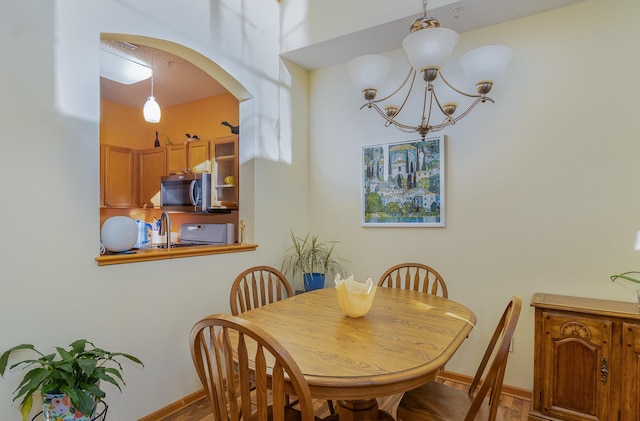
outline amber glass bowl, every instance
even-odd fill
[[[368,278],[363,282],[357,281],[353,279],[353,275],[346,279],[341,279],[339,274],[335,280],[338,304],[343,312],[349,317],[356,318],[364,316],[370,310],[374,300],[376,290],[376,286],[373,282],[372,278]]]

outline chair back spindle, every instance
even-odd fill
[[[206,317],[194,325],[190,337],[190,346],[192,358],[198,375],[210,400],[215,421],[248,421],[291,420],[314,421],[314,411],[310,390],[302,373],[288,351],[267,332],[248,321],[231,315],[216,314]],[[294,410],[287,405],[287,383],[291,387],[299,402],[299,409]]]
[[[258,307],[284,299],[293,295],[293,291],[285,276],[281,272],[274,268],[269,266],[255,266],[245,270],[238,275],[232,285],[230,295],[230,306],[232,315],[236,315]]]
[[[419,263],[403,263],[391,267],[381,276],[378,282],[378,286],[384,287],[388,287],[414,290],[441,296],[447,299],[448,295],[447,288],[443,278],[436,270],[429,266]]]

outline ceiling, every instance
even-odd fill
[[[168,107],[221,94],[227,92],[223,87],[198,67],[183,59],[164,51],[138,44],[124,44],[113,41],[101,41],[136,58],[153,69],[154,94],[161,107]],[[392,50],[400,48],[402,40],[408,33],[409,24],[423,13],[417,13],[414,17],[399,20],[292,51],[286,52],[282,56],[308,70],[313,70],[323,67],[345,62],[360,55]],[[429,9],[427,14],[437,18],[443,27],[451,28],[459,33],[470,31],[577,3],[584,0],[462,0],[439,8]],[[135,108],[141,108],[151,92],[151,83],[150,79],[130,85],[124,85],[101,77],[100,82],[101,98]]]
[[[282,56],[308,70],[314,70],[319,68],[346,62],[358,56],[365,54],[376,54],[401,48],[402,41],[409,33],[409,26],[414,20],[423,15],[419,8],[416,14],[412,16],[322,42],[296,50],[285,52]],[[437,8],[427,8],[427,15],[438,19],[441,26],[452,29],[459,33],[471,31],[577,3],[584,0],[462,0]]]
[[[102,43],[127,55],[135,57],[139,62],[153,68],[153,85],[154,95],[161,107],[169,107],[221,94],[227,92],[220,84],[199,68],[186,60],[165,51],[139,44],[122,43],[103,39]],[[142,108],[147,98],[151,93],[151,78],[131,85],[123,84],[101,77],[100,84],[101,98],[107,100],[131,107]]]

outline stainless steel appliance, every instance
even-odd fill
[[[161,177],[161,196],[160,201],[162,211],[194,212],[206,212],[211,208],[212,182],[211,174],[207,173],[200,173],[196,174],[180,174],[165,176]]]
[[[230,223],[226,224],[211,224],[185,223],[181,225],[179,232],[179,242],[171,242],[171,248],[178,247],[183,247],[206,246],[231,244],[234,243],[234,224]],[[169,243],[163,242],[163,243],[150,246],[152,248],[167,248]]]

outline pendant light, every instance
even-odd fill
[[[159,123],[161,116],[161,111],[160,107],[155,98],[154,93],[154,89],[153,70],[152,68],[151,81],[151,95],[147,99],[144,105],[143,110],[143,114],[146,121],[152,123]]]

